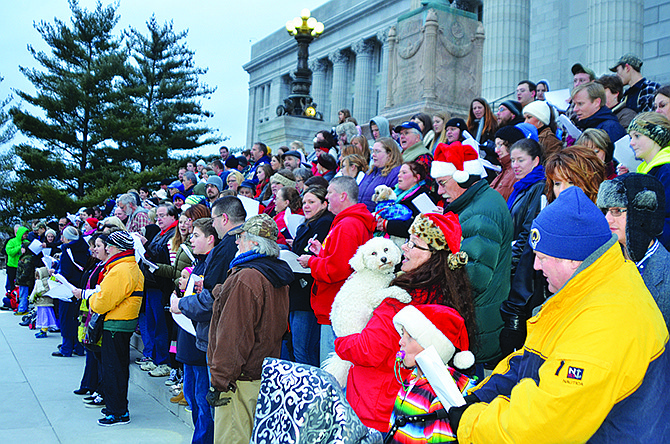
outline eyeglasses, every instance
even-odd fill
[[[413,241],[407,241],[406,244],[409,250],[414,248],[425,251],[430,251],[430,248],[420,246],[416,245]]]
[[[213,215],[212,213],[211,219],[214,220],[218,218],[223,216],[226,213],[222,213],[218,215]]]
[[[602,208],[603,214],[606,215],[609,213],[614,217],[620,217],[623,213],[627,212],[627,208],[621,208],[613,207],[611,208]]]

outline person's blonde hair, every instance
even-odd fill
[[[367,171],[368,167],[368,163],[362,155],[356,153],[354,154],[349,154],[344,157],[341,162],[341,168],[345,168],[348,165],[352,165],[356,167],[359,172],[363,171],[363,172]]]

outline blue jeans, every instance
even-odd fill
[[[320,362],[319,356],[320,354],[320,336],[321,329],[313,312],[309,311],[294,311],[289,313],[289,324],[290,324],[294,356],[297,363],[306,364],[319,367]]]
[[[143,344],[143,350],[142,352],[144,357],[151,358],[154,345],[153,337],[149,334],[147,326],[147,318],[146,313],[143,312],[139,314],[138,324]]]
[[[79,309],[80,302],[70,302],[59,300],[59,306],[58,317],[61,330],[62,344],[60,351],[65,356],[71,356],[73,352],[79,355],[84,355],[84,350],[83,346],[77,339],[77,330],[78,326],[77,321],[77,316]]]
[[[183,364],[184,377],[183,380],[183,393],[185,398],[192,410],[192,419],[194,426],[194,431],[192,439],[192,444],[209,444],[213,443],[214,437],[214,422],[212,409],[206,399],[210,384],[208,370],[207,366],[202,366]]]
[[[19,286],[19,303],[18,307],[17,312],[26,312],[28,311],[29,301],[28,301],[30,289],[26,286]]]
[[[146,313],[148,334],[153,339],[152,356],[154,364],[157,365],[166,364],[169,356],[169,342],[167,325],[163,303],[163,295],[161,290],[150,288],[146,288]]]
[[[329,354],[335,351],[334,344],[336,337],[333,330],[331,325],[321,325],[320,340],[320,363],[322,363],[327,359]]]

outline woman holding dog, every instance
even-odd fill
[[[426,183],[427,172],[424,164],[414,161],[402,163],[398,175],[398,181],[394,191],[396,195],[396,199],[395,204],[404,206],[410,210],[412,214],[410,218],[406,220],[394,219],[386,219],[376,214],[377,224],[377,231],[387,234],[404,238],[408,238],[408,231],[414,219],[421,212],[414,204],[415,199],[422,197],[420,196],[431,198],[431,193]]]
[[[436,214],[422,214],[416,217],[409,230],[409,240],[402,248],[404,256],[401,269],[404,273],[394,279],[391,284],[406,290],[412,297],[411,305],[440,304],[454,308],[464,319],[472,347],[475,329],[474,305],[472,300],[469,281],[464,266],[467,262],[467,254],[459,250],[462,234],[457,215],[448,213],[444,215]],[[386,433],[396,395],[402,381],[409,373],[405,368],[395,374],[396,354],[400,337],[393,324],[393,316],[407,305],[388,297],[374,311],[363,332],[335,339],[335,349],[339,357],[353,363],[347,382],[347,400],[365,425]]]

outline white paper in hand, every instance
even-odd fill
[[[242,203],[244,207],[247,214],[246,219],[247,221],[251,217],[259,214],[259,207],[260,203],[253,199],[247,198],[249,197],[239,195],[238,197]]]
[[[566,130],[569,135],[576,140],[582,135],[582,131],[578,129],[566,115],[560,115],[556,121],[563,126]]]
[[[415,359],[418,365],[428,380],[442,404],[447,410],[451,406],[460,406],[466,403],[453,378],[439,356],[434,346],[432,345],[417,355]]]
[[[412,202],[417,209],[418,209],[420,213],[424,214],[429,213],[439,213],[435,204],[427,195],[426,193],[422,193],[413,200]]]
[[[630,143],[631,139],[629,135],[626,135],[614,143],[614,152],[613,156],[618,162],[626,167],[631,172],[635,172],[637,168],[642,162],[635,158],[634,150],[630,147]]]
[[[289,266],[294,273],[309,273],[309,268],[303,268],[297,260],[299,256],[293,252],[289,250],[284,250],[280,250],[279,259],[285,261]]]
[[[550,104],[554,106],[559,110],[565,112],[569,106],[569,101],[571,97],[570,89],[565,89],[550,91],[545,92],[544,96],[546,101]]]
[[[36,255],[39,255],[40,251],[41,253],[43,249],[42,247],[42,243],[38,240],[34,240],[29,244],[28,248]]]

